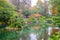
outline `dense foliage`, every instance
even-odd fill
[[[15,8],[10,5],[9,4],[9,3],[3,0],[1,1],[0,2],[0,28],[7,27],[8,23],[8,22],[12,16],[13,16],[15,12]]]
[[[20,36],[18,32],[6,30],[0,30],[0,40],[18,40]]]
[[[22,10],[22,14],[21,13],[16,12],[16,8],[14,6],[12,6],[13,5],[8,3],[6,0],[2,0],[0,1],[0,40],[18,40],[20,36],[20,35],[23,35],[23,34],[25,35],[28,34],[29,32],[36,32],[36,33],[39,33],[41,31],[41,29],[44,30],[44,32],[46,32],[46,28],[48,28],[49,26],[57,25],[58,27],[60,27],[60,6],[59,3],[60,1],[59,0],[52,0],[52,1],[50,1],[51,5],[52,5],[52,13],[56,14],[57,15],[49,16],[48,14],[47,16],[49,16],[49,17],[45,17],[45,16],[43,16],[43,14],[45,15],[43,11],[44,9],[42,4],[40,5],[39,4],[36,6],[35,9],[33,8],[29,10]],[[52,35],[52,38],[49,38],[49,40],[59,40],[59,37],[60,37],[60,32],[55,34],[55,35]],[[55,2],[57,2],[56,4]],[[59,13],[57,14],[57,13]],[[55,3],[55,4],[54,3]],[[38,6],[38,7],[37,6]],[[43,34],[42,34],[43,35]],[[57,35],[56,34],[57,34]],[[56,35],[56,36],[55,35]]]
[[[51,10],[52,8],[51,12],[52,10],[52,16],[51,16],[53,20],[53,24],[59,27],[60,27],[60,21],[59,23],[60,19],[60,4],[59,6],[60,0],[50,0],[50,4],[52,5]],[[56,2],[56,3],[55,4],[55,2]]]
[[[23,20],[23,19],[22,15],[16,12],[16,8],[13,6],[11,5],[13,4],[9,4],[6,0],[0,0],[0,40],[14,40],[19,36],[21,36],[15,31],[16,29],[16,27],[20,29],[22,27],[23,23],[21,20]],[[14,28],[15,28],[15,29],[14,30]]]
[[[19,21],[20,23],[22,19],[23,21],[22,15],[17,13],[16,10],[16,8],[7,2],[5,1],[0,1],[0,27],[1,27],[5,26],[6,27],[9,26],[13,25],[11,26],[13,27],[18,24],[19,26]],[[8,25],[6,26],[5,25],[6,25]]]
[[[47,39],[49,40],[60,40],[60,32],[58,32],[54,34],[49,38]]]

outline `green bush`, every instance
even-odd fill
[[[18,32],[6,30],[0,30],[0,40],[15,40],[19,39],[19,35],[20,36]]]
[[[15,12],[15,8],[10,4],[4,0],[1,0],[0,3],[0,21],[1,23],[4,22],[4,24],[0,25],[0,28],[3,28],[7,26],[8,24],[8,22],[12,16],[13,16]]]
[[[47,39],[49,40],[60,40],[60,32],[58,32],[54,34],[49,38]]]

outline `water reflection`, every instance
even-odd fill
[[[26,35],[23,35],[22,38],[21,36],[19,40],[37,40],[37,38],[38,34],[34,33],[30,33]]]
[[[37,37],[38,35],[34,33],[30,33],[32,34],[29,34],[30,40],[37,40]]]
[[[20,40],[46,40],[44,38],[46,38],[47,39],[49,35],[51,34],[51,29],[53,28],[49,27],[46,30],[44,29],[39,30],[39,32],[36,33],[36,32],[31,32],[25,35],[25,34],[22,35],[22,37],[20,37]],[[46,34],[45,32],[47,32]],[[46,35],[48,35],[46,36]],[[47,37],[47,38],[46,37]]]

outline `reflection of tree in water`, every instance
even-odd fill
[[[20,39],[21,40],[37,40],[37,36],[39,36],[35,33],[29,33],[31,34],[23,35],[22,36]]]
[[[37,40],[37,35],[38,34],[33,33],[29,34],[30,40]]]

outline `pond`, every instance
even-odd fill
[[[43,30],[38,33],[32,32],[25,35],[23,34],[20,38],[20,40],[43,40],[45,39],[43,38],[47,36],[44,36],[45,35],[44,31],[46,30],[41,29]],[[46,34],[49,36],[51,32],[52,28],[50,26],[47,30],[48,33]],[[47,37],[47,38],[48,38],[49,37]]]

